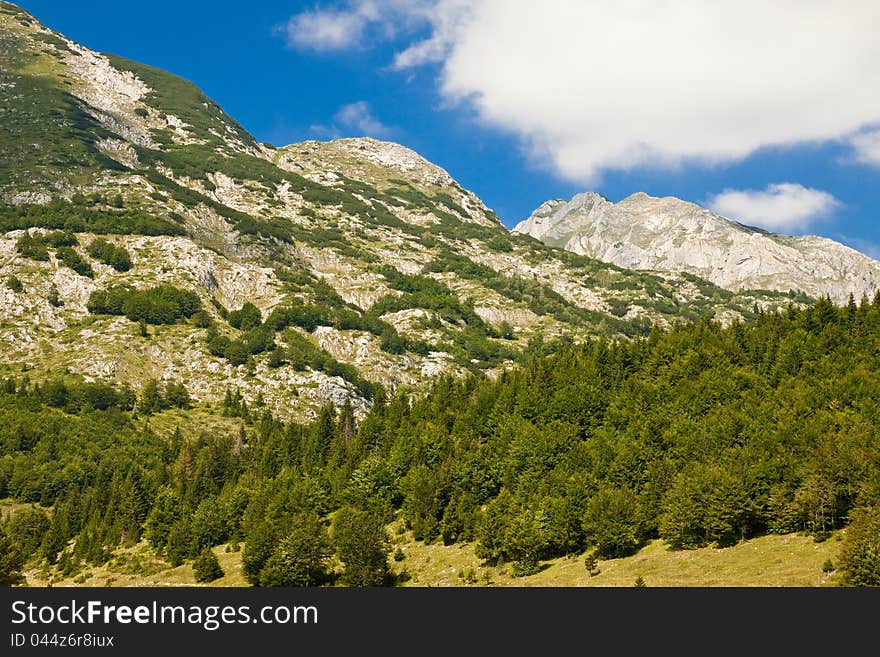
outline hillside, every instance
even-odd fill
[[[130,389],[52,380],[38,385],[22,377],[0,383],[0,494],[18,505],[0,534],[11,555],[20,554],[41,577],[64,580],[98,568],[145,540],[151,548],[144,556],[152,573],[178,567],[224,545],[241,550],[241,573],[251,585],[404,583],[390,566],[394,544],[384,528],[393,521],[407,537],[403,560],[419,556],[408,573],[433,579],[425,557],[462,554],[439,545],[472,552],[480,568],[501,567],[511,577],[532,577],[567,555],[592,555],[602,562],[632,556],[658,539],[672,551],[730,547],[758,537],[802,533],[820,543],[844,528],[841,550],[833,559],[845,585],[879,585],[880,459],[876,400],[880,394],[880,294],[873,302],[839,308],[827,301],[725,328],[705,320],[633,341],[603,339],[540,356],[498,377],[441,378],[424,394],[378,400],[360,421],[349,406],[325,410],[309,424],[284,423],[259,407],[248,410],[233,396],[216,409],[174,403],[160,413],[147,407],[145,394],[138,413]],[[665,559],[668,568],[688,557]]]
[[[577,194],[571,201],[554,200],[544,203],[529,217],[514,228],[514,232],[533,236],[547,244],[627,268],[657,272],[690,272],[729,290],[763,288],[781,291],[798,290],[816,298],[827,295],[838,303],[845,303],[851,293],[857,300],[866,294],[869,298],[880,288],[880,263],[850,248],[826,238],[811,236],[786,236],[743,225],[698,206],[673,197],[655,198],[642,193],[634,194],[615,204],[596,193]]]
[[[692,273],[634,271],[508,231],[491,209],[442,169],[402,145],[370,139],[312,141],[280,147],[259,142],[192,84],[170,73],[75,44],[8,2],[0,4],[0,494],[0,584],[39,583],[125,583],[159,574],[180,582],[273,586],[362,586],[447,583],[444,561],[497,573],[499,583],[585,584],[584,557],[600,561],[599,583],[619,584],[666,569],[669,583],[685,561],[708,565],[717,551],[741,567],[710,583],[753,582],[742,571],[762,567],[781,583],[880,585],[880,417],[880,294],[839,305],[799,292],[725,289]],[[776,562],[791,543],[804,567],[793,576]],[[834,558],[834,580],[818,579],[818,557]]]
[[[498,586],[632,587],[639,576],[650,587],[702,587],[723,586],[756,587],[810,587],[839,585],[839,572],[833,569],[840,553],[842,536],[839,532],[829,540],[815,542],[812,537],[796,534],[765,536],[724,548],[707,547],[686,551],[672,551],[661,541],[655,540],[631,556],[599,561],[592,575],[585,567],[585,554],[553,559],[537,574],[521,577],[512,576],[504,565],[489,565],[474,555],[472,544],[441,545],[412,541],[407,533],[397,534],[393,525],[389,530],[404,557],[393,563],[394,572],[405,574],[403,586],[427,587]],[[189,563],[172,568],[145,543],[119,550],[112,561],[102,567],[93,567],[67,577],[37,568],[26,573],[30,586],[199,586]],[[241,567],[241,552],[221,546],[213,549],[225,574],[210,586],[247,586]]]
[[[528,349],[546,348],[558,339],[580,341],[596,335],[642,335],[654,324],[708,317],[727,322],[788,305],[790,296],[766,292],[732,293],[692,276],[636,273],[545,246],[538,241],[509,233],[491,210],[444,171],[403,146],[367,139],[308,142],[277,148],[258,142],[191,83],[161,70],[91,50],[43,27],[35,18],[8,3],[0,4],[0,57],[4,63],[0,85],[0,151],[5,160],[0,177],[0,280],[22,284],[0,287],[0,347],[7,372],[27,367],[35,379],[64,370],[91,379],[126,382],[139,391],[148,379],[182,382],[196,401],[216,403],[237,388],[250,405],[259,399],[284,417],[313,417],[322,403],[350,400],[361,414],[379,387],[421,386],[440,374],[498,370],[516,362]],[[88,311],[90,295],[120,285],[142,290],[167,285],[196,294],[200,308],[194,319],[145,317],[146,331],[129,314]],[[124,271],[91,254],[98,238],[125,252],[129,265]],[[226,320],[248,302],[260,313],[244,330]]]

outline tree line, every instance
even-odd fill
[[[162,437],[135,420],[126,406],[51,405],[44,386],[10,380],[0,394],[0,494],[40,505],[15,522],[31,528],[4,532],[26,558],[47,560],[73,572],[89,563],[102,563],[116,546],[145,539],[172,564],[201,557],[206,547],[241,544],[244,573],[252,584],[390,583],[385,525],[399,514],[419,541],[474,542],[481,559],[510,563],[514,574],[534,573],[545,559],[588,552],[607,558],[630,554],[657,537],[674,549],[729,545],[765,533],[805,532],[822,541],[834,530],[846,527],[840,566],[849,585],[880,585],[880,434],[880,371],[880,296],[838,308],[825,298],[806,309],[760,314],[753,323],[722,326],[706,319],[630,341],[599,339],[539,356],[492,379],[478,374],[462,378],[443,377],[424,395],[377,393],[369,413],[358,421],[350,405],[324,407],[312,423],[281,422],[257,402],[248,407],[238,394],[226,396],[227,413],[243,420],[239,433],[204,431],[187,440],[178,432]],[[244,327],[257,321],[253,312],[243,312],[234,320]]]

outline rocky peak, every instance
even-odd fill
[[[812,296],[828,295],[837,302],[844,302],[851,292],[858,298],[864,294],[873,295],[880,286],[880,263],[834,241],[810,236],[782,236],[735,222],[698,205],[673,197],[654,197],[639,191],[615,204],[595,193],[579,194],[566,203],[554,201],[543,204],[526,220],[517,225],[514,231],[531,235],[548,244],[628,268],[658,271],[682,271],[697,275],[728,289],[800,290]]]

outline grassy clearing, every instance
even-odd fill
[[[818,544],[810,537],[796,534],[764,536],[724,549],[710,548],[673,552],[660,540],[653,541],[633,556],[598,562],[598,574],[590,576],[584,565],[584,555],[548,561],[539,573],[525,577],[512,577],[508,565],[489,566],[475,556],[473,544],[444,545],[413,542],[409,533],[394,535],[394,551],[399,547],[405,556],[401,561],[391,560],[394,573],[406,572],[409,576],[403,586],[434,587],[485,586],[544,587],[631,587],[640,576],[648,587],[813,587],[837,585],[837,572],[822,573],[826,560],[837,562],[842,534],[838,533]],[[32,569],[26,572],[29,586],[197,586],[190,563],[172,568],[143,542],[133,547],[118,550],[108,564],[86,569],[70,577],[61,578],[46,570]],[[249,586],[241,571],[241,551],[228,551],[224,544],[213,549],[225,574],[209,586]],[[4,500],[0,504],[4,512],[12,501]]]
[[[172,567],[152,550],[144,541],[135,546],[118,550],[109,562],[99,567],[87,567],[73,576],[62,578],[48,570],[35,568],[25,571],[28,586],[47,586],[60,587],[69,586],[122,587],[227,586],[248,586],[241,570],[241,552],[227,552],[225,545],[212,548],[224,572],[224,576],[208,584],[200,584],[196,582],[190,561],[178,567]]]
[[[405,584],[409,586],[459,586],[466,585],[527,586],[586,586],[631,587],[640,576],[648,586],[667,587],[807,587],[835,585],[835,573],[823,574],[823,565],[828,559],[836,563],[840,547],[839,533],[825,542],[817,543],[810,537],[794,534],[765,536],[722,549],[709,547],[696,550],[672,551],[660,540],[653,541],[631,557],[599,561],[599,573],[591,577],[584,566],[584,555],[547,561],[540,573],[520,578],[510,576],[508,566],[487,567],[474,554],[472,544],[447,546],[403,541],[400,546],[405,555],[404,560],[393,564],[397,573],[404,569],[413,577]]]

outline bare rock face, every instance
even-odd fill
[[[730,290],[765,289],[784,291],[799,290],[816,297],[827,295],[840,304],[852,293],[857,300],[864,294],[871,296],[880,288],[880,263],[850,248],[828,239],[814,236],[785,236],[742,225],[699,206],[673,197],[657,198],[637,193],[615,204],[594,193],[578,194],[569,202],[555,200],[544,203],[527,219],[516,226],[514,231],[530,235],[551,245],[630,269],[689,272]]]

